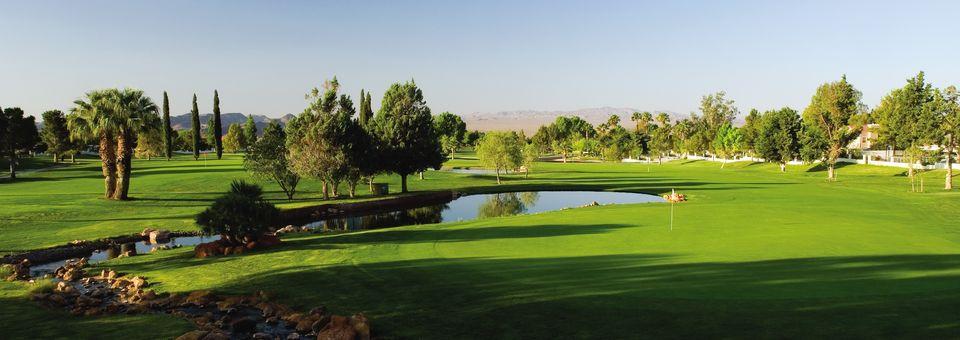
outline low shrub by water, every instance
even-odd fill
[[[28,291],[32,294],[51,293],[56,286],[52,279],[40,279],[30,284]]]

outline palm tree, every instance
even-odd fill
[[[638,132],[649,133],[649,125],[653,120],[653,115],[649,112],[632,112],[630,120],[636,123],[635,131]]]
[[[86,100],[75,100],[75,105],[67,119],[72,141],[89,141],[95,138],[99,140],[99,154],[101,161],[102,173],[104,177],[105,187],[104,197],[108,199],[112,198],[116,187],[116,149],[115,136],[117,132],[117,126],[114,112],[109,100],[111,90],[99,90],[86,93]]]
[[[145,96],[141,90],[127,89],[106,89],[88,92],[85,100],[77,100],[71,114],[68,118],[68,127],[71,132],[71,138],[76,141],[83,140],[99,139],[99,154],[102,164],[102,171],[105,182],[105,198],[121,200],[128,197],[129,185],[134,139],[137,133],[158,126],[160,121],[157,112],[157,107],[150,98]]]
[[[116,155],[117,181],[117,186],[112,199],[123,200],[128,198],[129,182],[131,171],[131,163],[133,155],[133,147],[135,136],[141,132],[159,127],[160,122],[157,105],[139,89],[127,89],[112,92],[111,101],[114,106],[117,131]]]

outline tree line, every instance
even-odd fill
[[[827,170],[827,179],[836,180],[836,163],[851,141],[858,137],[866,125],[877,124],[875,146],[903,151],[907,158],[908,176],[912,183],[919,178],[914,190],[922,190],[922,177],[914,175],[922,170],[916,164],[927,165],[942,161],[946,163],[945,189],[952,189],[952,165],[957,156],[957,135],[960,131],[960,102],[956,87],[936,88],[924,80],[924,73],[920,72],[903,86],[889,92],[875,109],[869,110],[862,102],[862,94],[843,76],[840,80],[821,84],[813,94],[807,107],[801,112],[788,107],[761,112],[753,108],[744,118],[745,123],[737,128],[733,123],[739,112],[733,100],[728,99],[724,91],[702,96],[699,113],[692,113],[686,118],[673,122],[667,113],[634,112],[630,117],[635,129],[628,131],[620,125],[620,117],[614,114],[605,122],[594,127],[580,117],[558,117],[553,123],[541,126],[528,142],[540,153],[558,155],[566,163],[568,156],[590,154],[615,162],[628,157],[645,157],[659,161],[668,156],[684,158],[693,155],[724,158],[751,157],[778,164],[782,172],[790,161],[801,160],[808,163],[821,162]]]

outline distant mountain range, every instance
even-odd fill
[[[620,116],[622,126],[629,128],[635,126],[630,119],[631,113],[648,111],[652,113],[666,112],[673,121],[687,117],[675,112],[664,110],[644,110],[632,108],[599,107],[565,111],[547,111],[527,110],[492,112],[483,113],[479,112],[460,115],[466,124],[468,129],[485,131],[492,130],[522,130],[529,135],[535,132],[540,126],[551,123],[559,116],[569,116],[576,115],[594,125],[606,122],[610,115],[616,114]]]
[[[221,121],[222,133],[226,134],[228,127],[232,124],[245,124],[247,115],[240,113],[221,113]],[[291,113],[278,118],[272,118],[262,115],[253,115],[254,120],[258,129],[258,133],[262,133],[263,129],[268,125],[271,120],[278,120],[281,126],[285,126],[288,121],[295,117]],[[191,116],[189,112],[181,115],[171,116],[171,127],[175,130],[183,130],[192,128]],[[212,113],[200,114],[201,127],[205,129]]]

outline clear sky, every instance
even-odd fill
[[[210,112],[214,88],[220,91],[223,111],[276,115],[301,112],[307,90],[336,74],[347,92],[356,97],[362,87],[373,90],[375,108],[385,88],[392,82],[415,79],[433,110],[461,113],[527,109],[562,110],[604,106],[688,112],[696,109],[700,95],[724,89],[744,113],[753,106],[762,109],[789,106],[802,110],[817,85],[844,75],[864,93],[865,104],[873,108],[887,91],[922,69],[937,87],[960,83],[960,1],[571,1],[109,1],[4,1],[0,2],[0,107],[20,106],[33,115],[51,108],[66,109],[87,90],[108,87],[141,87],[159,103],[163,89],[169,91],[174,114],[188,112],[191,93],[198,93],[201,111]]]

